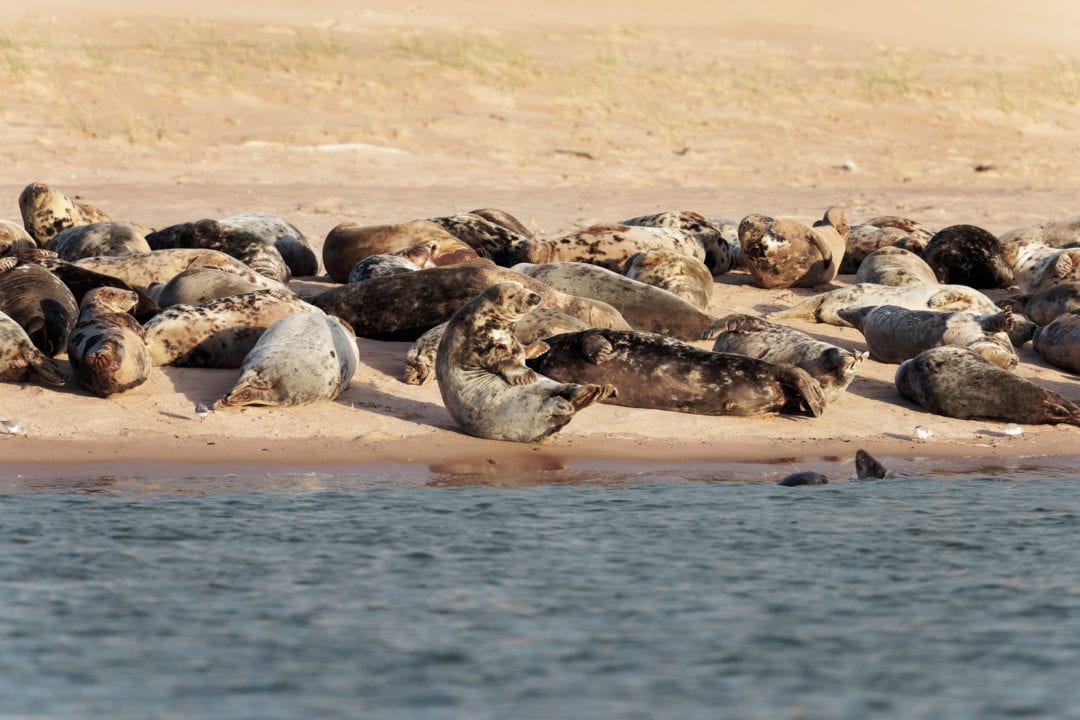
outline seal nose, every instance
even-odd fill
[[[530,293],[526,300],[528,306],[535,306],[537,305],[542,301],[539,295],[535,293]]]

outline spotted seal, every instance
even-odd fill
[[[742,354],[711,352],[679,340],[652,333],[603,329],[590,330],[553,336],[544,340],[549,347],[547,352],[529,361],[529,366],[541,374],[560,381],[613,385],[619,388],[618,395],[605,401],[612,404],[698,414],[743,416],[777,413],[818,417],[822,414],[828,402],[820,385],[805,370],[786,364],[775,364]]]
[[[21,251],[36,249],[38,245],[22,226],[10,221],[0,219],[0,257],[11,256]]]
[[[165,309],[145,324],[145,339],[154,365],[170,365],[194,367],[238,368],[267,327],[287,315],[318,310],[288,291],[274,290],[260,290],[230,296],[195,305],[175,305]]]
[[[139,299],[133,314],[138,321],[143,322],[160,311],[160,307],[144,292],[133,287],[122,279],[85,268],[58,259],[55,253],[42,249],[36,249],[27,251],[20,251],[15,258],[21,263],[38,265],[46,269],[63,282],[73,294],[77,308],[88,291],[100,287],[112,287],[135,292]]]
[[[1080,374],[1080,314],[1073,312],[1060,315],[1047,325],[1036,331],[1033,341],[1034,348],[1047,363],[1067,370],[1075,374]]]
[[[543,299],[544,305],[580,319],[596,327],[630,327],[622,315],[607,303],[558,291],[544,283],[511,270],[488,263],[465,263],[432,268],[402,275],[387,276],[330,289],[313,298],[311,302],[330,314],[342,318],[352,326],[358,336],[384,340],[415,340],[426,331],[450,318],[455,311],[492,284],[509,281],[520,282]]]
[[[1005,248],[1029,244],[1035,244],[1055,248],[1080,247],[1080,215],[1060,219],[1044,221],[1014,228],[999,236],[999,240]]]
[[[130,255],[150,252],[151,248],[141,233],[129,223],[114,221],[102,221],[67,228],[59,232],[45,245],[45,249],[56,252],[59,258],[68,261],[74,261],[85,257]]]
[[[1069,282],[1050,286],[1044,290],[1035,293],[1014,295],[997,302],[1000,307],[1009,307],[1016,313],[1022,313],[1038,325],[1047,325],[1060,315],[1080,310],[1080,282]]]
[[[60,231],[67,228],[112,219],[108,214],[91,205],[72,198],[44,183],[34,182],[25,187],[19,197],[19,205],[25,229],[38,245],[43,247]]]
[[[152,365],[150,355],[145,344],[143,328],[129,312],[139,303],[135,292],[109,287],[102,287],[90,291],[83,298],[77,323],[68,340],[67,351],[74,377],[82,386],[101,397],[107,397],[132,389],[147,381]]]
[[[186,269],[198,267],[212,267],[226,269],[250,282],[267,289],[286,289],[284,284],[256,272],[239,260],[221,251],[201,248],[179,248],[163,250],[156,250],[144,254],[113,257],[103,256],[81,259],[74,262],[75,266],[120,278],[142,292],[147,292],[154,283],[164,284]]]
[[[855,273],[862,262],[871,252],[884,247],[897,247],[920,254],[936,231],[927,228],[915,220],[896,216],[877,216],[850,227],[843,261],[840,266],[840,272],[846,274]]]
[[[725,219],[719,218],[712,219],[693,211],[667,211],[658,213],[636,217],[621,221],[620,225],[651,227],[673,227],[695,236],[703,247],[705,256],[701,259],[712,275],[724,274],[741,263],[741,249],[738,242],[737,225]]]
[[[31,382],[46,386],[62,386],[66,379],[59,366],[50,358],[34,346],[26,332],[17,322],[0,311],[0,381],[21,383]]]
[[[1080,248],[1056,248],[1038,244],[1030,244],[1011,247],[1011,255],[1014,259],[1013,275],[1021,293],[1032,294],[1045,290],[1055,285],[1080,281]]]
[[[846,327],[851,324],[839,316],[838,311],[843,308],[855,308],[865,306],[890,304],[911,309],[925,309],[945,311],[969,311],[978,314],[992,314],[1000,310],[990,298],[977,290],[961,285],[937,285],[902,287],[894,287],[865,283],[836,289],[815,295],[787,310],[774,312],[769,315],[770,319],[798,319]]]
[[[713,276],[706,264],[695,258],[684,254],[662,249],[653,249],[632,255],[623,266],[622,273],[627,277],[666,290],[680,297],[703,310],[707,309],[713,290]]]
[[[503,227],[523,237],[528,238],[533,237],[534,233],[521,222],[518,218],[503,210],[494,208],[481,208],[470,211],[469,214],[478,216]]]
[[[279,319],[267,328],[244,359],[240,377],[232,389],[214,404],[214,410],[247,405],[292,406],[334,400],[348,387],[358,365],[358,353],[355,336],[348,327],[337,319],[317,311],[293,314]]]
[[[1013,282],[1013,269],[1006,260],[1001,242],[990,232],[977,226],[964,224],[946,227],[932,237],[921,254],[922,259],[932,268],[938,280],[944,284],[960,284],[979,289],[1010,287]]]
[[[525,347],[514,338],[513,324],[541,302],[541,297],[520,282],[498,282],[462,306],[451,318],[438,348],[436,374],[443,402],[451,416],[466,433],[482,438],[532,443],[542,441],[561,429],[583,408],[616,395],[616,388],[609,384],[560,383],[538,374],[525,365],[526,359],[544,351],[547,347],[541,341]]]
[[[146,241],[153,250],[167,250],[187,248],[216,250],[224,253],[240,261],[259,274],[284,284],[291,278],[291,272],[283,257],[274,244],[268,242],[260,235],[248,230],[246,226],[236,223],[230,224],[207,218],[195,221],[180,223],[152,232],[146,236]]]
[[[743,218],[739,226],[739,239],[745,264],[759,286],[767,289],[795,287],[813,287],[830,283],[837,275],[845,250],[849,229],[843,213],[838,207],[828,208],[821,220],[809,226],[792,219],[776,219],[758,214],[751,214]]]
[[[489,259],[499,265],[506,267],[524,260],[523,247],[526,242],[533,239],[533,235],[527,231],[523,233],[514,228],[521,228],[520,222],[504,213],[488,210],[486,216],[476,213],[463,213],[447,216],[430,218],[429,221],[438,225],[473,249],[480,257]]]
[[[275,248],[288,268],[290,275],[298,277],[317,276],[319,268],[319,261],[311,242],[304,233],[283,218],[267,212],[248,212],[224,218],[218,221],[221,226],[240,230],[259,238],[265,245]]]
[[[1028,424],[1066,423],[1080,426],[1080,407],[1062,396],[992,364],[970,349],[945,346],[926,350],[901,364],[895,374],[895,384],[900,395],[936,414],[963,419],[989,419]]]
[[[148,296],[161,308],[182,304],[192,305],[227,296],[264,289],[264,287],[238,274],[231,268],[199,266],[184,270],[164,284],[157,284],[149,288]]]
[[[55,275],[43,267],[32,264],[19,264],[15,257],[0,258],[0,311],[5,313],[25,330],[35,347],[51,358],[64,350],[69,336],[78,318],[78,305],[70,289]]]
[[[596,225],[554,238],[528,240],[522,244],[521,262],[538,264],[557,262],[578,262],[598,265],[614,272],[620,272],[628,259],[636,253],[658,248],[671,250],[692,256],[701,261],[705,261],[705,250],[697,236],[675,227],[656,227],[613,224],[609,225]]]
[[[950,346],[969,348],[993,364],[1007,370],[1014,370],[1019,362],[1008,333],[1013,327],[1014,322],[1011,308],[988,315],[977,315],[965,312],[945,312],[925,310],[912,310],[891,305],[839,309],[839,316],[863,333],[872,359],[887,363],[900,363],[931,347]]]
[[[875,283],[894,287],[938,284],[938,280],[933,269],[918,255],[908,250],[894,246],[887,246],[875,250],[866,256],[858,268],[855,279],[857,283]]]
[[[434,241],[426,241],[391,254],[383,253],[368,256],[358,261],[349,274],[348,283],[361,282],[376,277],[412,272],[435,266],[433,259],[438,250],[438,244]]]
[[[331,229],[324,240],[322,251],[323,265],[327,273],[335,282],[346,283],[350,272],[357,262],[370,255],[392,253],[426,242],[436,241],[438,249],[433,258],[435,266],[443,266],[475,261],[481,258],[474,249],[437,224],[427,220],[416,220],[402,223],[364,226],[352,221],[345,221]]]
[[[836,401],[852,382],[867,353],[847,350],[826,342],[818,340],[801,331],[760,318],[742,314],[732,314],[721,319],[718,326],[722,330],[711,347],[714,352],[738,353],[751,356],[776,364],[789,364],[803,369],[816,380],[830,403]]]

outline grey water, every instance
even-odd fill
[[[1080,699],[1080,477],[1060,472],[899,479],[786,489],[769,482],[701,482],[657,472],[631,484],[373,488],[372,478],[332,477],[317,483],[211,483],[204,493],[196,480],[113,493],[109,483],[9,479],[0,485],[0,718],[800,718],[1079,718]]]

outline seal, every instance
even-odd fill
[[[741,263],[741,249],[738,242],[737,225],[728,220],[721,218],[712,219],[694,211],[668,211],[659,213],[631,218],[620,222],[621,225],[651,227],[672,227],[691,234],[698,239],[705,251],[705,257],[701,258],[712,275],[720,275],[729,271]]]
[[[329,231],[325,239],[322,250],[322,262],[327,273],[335,282],[346,283],[353,267],[366,256],[377,254],[390,254],[426,242],[436,241],[438,250],[432,260],[436,266],[444,266],[480,260],[479,256],[475,250],[435,223],[427,220],[417,220],[396,224],[363,226],[351,221],[342,222]]]
[[[500,209],[490,208],[480,208],[482,209],[471,210],[469,214],[475,215],[505,228],[523,237],[528,238],[533,237],[533,233],[519,220],[514,216],[507,212]]]
[[[66,261],[74,261],[85,257],[104,256],[116,256],[148,253],[151,249],[143,236],[129,222],[103,221],[70,227],[60,231],[45,245],[45,249],[56,252],[59,258]]]
[[[1065,369],[1075,374],[1080,374],[1080,313],[1067,313],[1059,316],[1045,326],[1036,331],[1033,342],[1033,347],[1046,362],[1057,367]]]
[[[718,327],[722,329],[711,348],[715,352],[736,353],[751,356],[776,364],[789,364],[803,369],[816,380],[830,403],[836,401],[848,387],[868,353],[850,351],[816,339],[798,330],[745,314],[732,314],[720,320]]]
[[[705,261],[705,250],[697,236],[674,227],[652,227],[615,224],[611,225],[596,225],[549,240],[528,240],[523,243],[521,262],[535,263],[576,262],[598,265],[614,272],[620,272],[628,259],[636,253],[656,248],[668,249],[694,257],[701,261]]]
[[[792,365],[776,364],[741,354],[711,352],[675,339],[652,333],[603,329],[590,330],[553,336],[544,340],[549,347],[547,352],[529,361],[529,366],[541,374],[560,381],[613,385],[619,388],[618,395],[605,401],[613,404],[698,414],[743,416],[776,413],[819,417],[829,402],[819,384],[805,371]]]
[[[1001,242],[987,230],[973,225],[954,225],[941,230],[932,237],[921,254],[922,259],[932,268],[939,281],[944,284],[960,284],[979,289],[1010,287],[1013,282],[1013,269],[1006,260]]]
[[[179,248],[164,250],[155,250],[145,254],[114,257],[101,256],[76,260],[75,266],[122,279],[138,291],[147,292],[152,284],[164,284],[183,271],[195,267],[212,267],[228,270],[250,282],[267,289],[286,289],[285,285],[254,271],[239,260],[221,251],[196,248]]]
[[[790,487],[828,484],[828,478],[824,474],[813,471],[802,471],[790,474],[781,479],[777,484],[781,486]]]
[[[622,271],[628,278],[671,292],[703,310],[707,309],[713,288],[713,276],[706,264],[695,258],[681,253],[660,249],[653,249],[636,254],[626,261]]]
[[[713,328],[717,318],[686,301],[666,291],[632,279],[597,265],[578,262],[555,262],[542,264],[520,263],[511,269],[563,292],[604,302],[618,310],[633,329],[666,335],[685,340],[712,339],[718,331]]]
[[[80,267],[68,262],[59,260],[53,252],[42,249],[35,249],[27,251],[20,251],[16,257],[20,263],[37,265],[48,270],[65,284],[72,293],[75,300],[76,308],[80,306],[83,298],[88,291],[100,287],[112,287],[135,292],[140,300],[133,313],[136,319],[142,322],[148,319],[160,311],[160,307],[145,293],[134,288],[122,279]]]
[[[72,198],[44,183],[34,182],[25,187],[19,197],[19,205],[25,229],[40,247],[44,246],[63,229],[95,222],[112,220],[108,214],[91,205]]]
[[[265,288],[239,275],[231,268],[223,268],[200,266],[181,271],[165,284],[158,284],[149,288],[148,296],[161,308],[181,304],[193,305],[232,295],[260,290]]]
[[[384,340],[403,340],[414,341],[431,328],[449,319],[456,311],[491,285],[508,281],[520,282],[541,297],[545,306],[578,318],[595,327],[630,327],[622,315],[610,305],[593,299],[566,294],[544,283],[506,268],[483,262],[431,268],[407,274],[382,277],[330,289],[313,298],[311,302],[325,311],[348,322],[360,337]]]
[[[850,228],[843,261],[839,271],[846,274],[855,273],[862,262],[870,253],[880,248],[892,246],[908,250],[919,255],[936,231],[931,230],[914,220],[896,216],[879,216],[867,220]]]
[[[530,443],[541,442],[562,428],[583,408],[616,395],[616,388],[608,384],[559,383],[536,373],[525,365],[526,359],[544,351],[547,347],[542,341],[523,347],[514,337],[513,324],[541,302],[541,296],[518,282],[501,282],[490,286],[455,312],[439,345],[436,374],[443,402],[451,416],[466,433],[482,438]]]
[[[358,366],[358,353],[354,333],[337,319],[317,311],[289,315],[274,322],[261,336],[244,360],[240,377],[232,389],[214,404],[214,410],[247,405],[278,406],[293,406],[335,400],[348,386]]]
[[[318,310],[289,291],[275,290],[260,290],[230,296],[195,305],[175,305],[165,309],[145,324],[145,339],[153,364],[194,367],[238,368],[265,330],[276,321],[288,315]]]
[[[1013,245],[1009,249],[1010,256],[1014,258],[1013,274],[1021,293],[1032,294],[1045,290],[1055,285],[1080,281],[1080,248],[1055,248],[1038,244]]]
[[[391,254],[382,253],[368,256],[359,261],[350,272],[348,279],[349,283],[359,282],[376,277],[412,272],[435,266],[433,259],[438,250],[438,244],[434,241],[426,241]]]
[[[938,284],[938,280],[933,269],[918,255],[908,250],[894,246],[886,246],[873,251],[859,265],[855,278],[857,283],[873,283],[897,287]]]
[[[129,312],[135,308],[139,299],[135,292],[109,287],[101,287],[88,292],[81,303],[78,321],[68,340],[67,351],[75,379],[84,387],[100,397],[106,397],[126,391],[143,384],[148,379],[152,363],[144,341],[144,329]]]
[[[4,313],[0,311],[0,381],[22,383],[31,382],[46,386],[62,386],[66,379],[59,366],[50,358],[35,347],[24,329],[15,321]]]
[[[962,285],[941,285],[894,287],[865,283],[840,288],[815,295],[787,310],[770,313],[769,319],[799,319],[845,327],[850,327],[850,323],[839,316],[839,309],[876,305],[893,305],[910,309],[926,309],[944,311],[969,311],[978,314],[992,314],[1000,310],[990,298],[978,291]]]
[[[429,221],[438,225],[462,242],[469,246],[482,258],[490,259],[498,265],[506,267],[524,260],[523,244],[534,237],[528,231],[522,233],[512,228],[521,225],[518,221],[504,213],[491,216],[498,218],[498,222],[478,213],[462,213],[454,215],[430,218]],[[486,211],[489,215],[501,211]]]
[[[73,294],[63,282],[47,269],[34,264],[18,264],[16,257],[0,258],[0,310],[21,326],[26,332],[35,347],[49,357],[53,357],[66,349],[68,337],[78,318],[78,306]]]
[[[259,274],[284,284],[291,278],[291,273],[281,254],[273,243],[239,224],[226,224],[213,219],[206,218],[195,221],[176,224],[148,234],[145,239],[153,250],[164,250],[185,248],[217,250],[237,259]]]
[[[11,256],[21,251],[36,249],[38,245],[22,226],[10,221],[0,219],[0,257]]]
[[[926,350],[901,364],[895,376],[895,384],[901,396],[937,414],[962,419],[989,419],[1028,424],[1065,423],[1080,426],[1080,407],[1062,396],[992,364],[970,349],[945,346]]]
[[[887,363],[900,363],[931,347],[950,346],[969,348],[1001,369],[1014,370],[1019,362],[1008,333],[1013,327],[1014,321],[1011,309],[1006,309],[990,315],[976,315],[965,312],[945,312],[925,310],[911,310],[891,305],[880,305],[839,310],[839,316],[864,334],[872,359]]]
[[[1015,295],[997,302],[1000,307],[1009,307],[1017,314],[1022,313],[1039,326],[1047,325],[1060,315],[1080,310],[1080,282],[1068,282],[1051,286],[1041,291],[1035,293]]]
[[[1065,218],[1040,222],[1017,227],[1002,234],[999,239],[1004,247],[1033,244],[1056,248],[1080,247],[1080,215]]]
[[[896,477],[895,473],[889,470],[879,461],[862,448],[856,451],[855,461],[856,477],[857,480],[871,480],[891,478]]]
[[[849,229],[843,213],[838,207],[828,209],[821,220],[810,226],[791,219],[776,219],[758,214],[749,214],[739,224],[739,239],[745,264],[759,286],[767,289],[797,287],[813,287],[830,283],[837,275],[845,250]]]
[[[537,307],[520,318],[514,325],[514,337],[524,346],[553,335],[587,329],[589,325],[582,320],[549,308]],[[438,346],[446,329],[447,323],[443,323],[422,334],[406,353],[403,383],[421,386],[433,377]]]
[[[224,218],[219,221],[220,225],[226,228],[234,228],[253,235],[261,239],[263,243],[276,249],[288,268],[290,275],[298,277],[317,276],[319,268],[318,258],[310,241],[303,232],[279,216],[264,212],[249,212]]]

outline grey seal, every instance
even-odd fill
[[[112,221],[102,221],[67,228],[59,232],[45,245],[45,249],[55,251],[61,260],[74,261],[85,257],[106,256],[115,256],[148,253],[151,249],[143,235],[131,223]]]
[[[34,346],[26,332],[20,325],[4,313],[0,311],[0,381],[21,383],[31,382],[46,386],[62,386],[66,379],[60,367],[50,358]]]
[[[938,285],[894,287],[870,283],[862,283],[855,285],[836,289],[815,295],[790,309],[771,313],[769,319],[799,319],[845,327],[849,327],[850,323],[838,314],[841,309],[886,304],[913,309],[925,309],[945,311],[968,311],[980,314],[992,314],[1000,310],[991,299],[977,290],[961,285]]]
[[[44,247],[60,231],[70,227],[102,221],[108,221],[112,219],[108,214],[91,205],[72,198],[60,191],[44,183],[34,182],[25,187],[19,197],[19,205],[25,229],[40,247]]]
[[[838,207],[828,208],[821,220],[810,226],[793,219],[776,219],[758,214],[749,214],[739,224],[739,239],[745,264],[759,286],[767,289],[795,287],[813,287],[830,283],[837,275],[844,255],[849,229],[843,213]]]
[[[932,237],[921,254],[922,259],[933,269],[938,280],[944,284],[960,284],[979,289],[1010,287],[1013,282],[1013,269],[1006,260],[1001,242],[990,232],[977,226],[963,224],[946,227]]]
[[[87,292],[81,304],[78,321],[67,342],[67,354],[76,380],[84,387],[100,397],[108,397],[134,388],[146,382],[153,364],[144,340],[144,329],[130,313],[138,303],[138,296],[132,291],[109,287],[102,287]]]
[[[894,287],[938,284],[938,279],[933,269],[918,255],[908,250],[894,246],[886,246],[878,249],[867,255],[858,268],[855,279],[857,283],[875,283]]]
[[[626,277],[660,288],[678,296],[703,310],[707,309],[713,290],[713,276],[706,264],[695,258],[678,252],[661,249],[654,249],[634,254],[625,264],[622,271]]]
[[[614,224],[610,225],[596,225],[554,238],[528,240],[523,243],[519,261],[537,264],[559,262],[578,262],[597,265],[618,273],[630,257],[637,253],[656,248],[673,250],[705,261],[705,250],[696,235],[674,227],[651,227]]]
[[[723,218],[710,218],[693,211],[667,211],[636,217],[621,221],[621,225],[652,227],[673,227],[689,233],[698,239],[704,249],[705,257],[701,259],[712,275],[721,275],[741,264],[741,249],[738,242],[737,225]]]
[[[1033,341],[1034,348],[1045,361],[1057,367],[1065,369],[1075,374],[1080,374],[1080,313],[1066,313],[1058,317],[1035,333]]]

